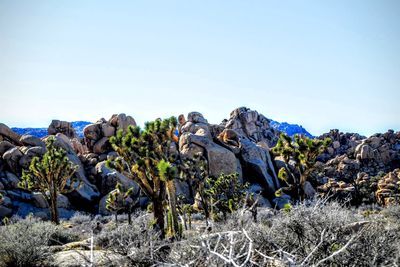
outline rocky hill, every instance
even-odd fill
[[[125,187],[135,187],[135,192],[139,192],[137,184],[120,173],[106,167],[106,160],[117,157],[108,140],[119,130],[126,132],[129,125],[137,125],[133,118],[124,114],[115,114],[109,120],[101,119],[94,123],[82,122],[69,122],[53,120],[46,130],[26,132],[14,131],[4,124],[0,124],[0,193],[4,196],[0,208],[0,217],[16,214],[24,216],[31,212],[41,217],[47,216],[47,203],[41,194],[21,190],[18,186],[23,169],[27,169],[33,157],[43,155],[46,149],[44,145],[48,135],[55,135],[57,145],[66,150],[69,159],[79,167],[75,175],[82,185],[72,192],[59,197],[61,216],[68,217],[76,210],[85,210],[93,213],[108,214],[105,203],[109,193],[114,189],[117,181]],[[208,160],[208,171],[211,176],[217,176],[222,173],[238,173],[241,181],[249,183],[249,191],[259,196],[259,205],[282,207],[292,199],[287,195],[276,195],[275,192],[283,185],[277,174],[282,163],[281,159],[271,152],[278,140],[280,131],[273,127],[274,123],[258,112],[241,106],[232,111],[227,119],[218,124],[209,123],[200,112],[192,112],[185,116],[180,114],[178,130],[176,134],[178,140],[173,147],[181,157],[190,158],[200,153]],[[390,130],[386,133],[374,135],[368,138],[352,133],[343,133],[337,130],[332,131],[317,138],[323,139],[329,137],[333,142],[318,158],[317,171],[310,175],[307,187],[309,192],[324,194],[331,192],[337,193],[338,198],[344,192],[346,196],[359,193],[357,185],[368,184],[364,191],[385,203],[392,200],[393,196],[399,193],[399,172],[395,169],[400,168],[400,133]],[[194,201],[190,186],[187,182],[176,181],[177,192]],[[146,196],[138,193],[138,206],[146,207],[148,203]],[[382,174],[375,184],[368,183],[376,176]],[[302,127],[298,126],[302,133],[307,133]]]

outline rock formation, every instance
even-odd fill
[[[255,111],[242,107],[232,111],[228,119],[219,124],[210,124],[200,112],[191,112],[186,116],[179,116],[179,125],[177,130],[179,154],[183,157],[191,157],[200,153],[208,160],[209,174],[215,177],[222,173],[238,173],[241,181],[250,183],[249,190],[261,196],[259,203],[266,206],[284,207],[290,200],[286,195],[275,198],[275,191],[281,187],[276,173],[281,165],[279,158],[273,159],[269,149],[276,145],[280,132],[272,127],[269,119]],[[368,138],[352,133],[341,133],[336,129],[317,138],[330,137],[333,141],[327,152],[318,157],[317,170],[307,183],[307,194],[310,198],[316,193],[315,188],[320,195],[332,194],[339,198],[360,195],[362,199],[377,201],[383,205],[390,203],[399,195],[400,141],[400,132],[389,131],[383,134],[376,134]],[[141,206],[149,203],[146,197],[140,195],[139,187],[131,180],[119,173],[106,167],[106,159],[114,159],[117,155],[111,148],[108,139],[119,130],[126,131],[129,125],[137,126],[135,120],[130,116],[120,114],[112,116],[109,120],[101,119],[94,123],[85,126],[82,139],[77,135],[69,122],[53,120],[48,128],[48,134],[56,136],[56,145],[65,148],[70,160],[79,167],[76,175],[81,184],[75,191],[60,197],[61,216],[67,216],[78,209],[106,214],[105,199],[119,181],[125,188],[134,187],[135,197],[140,198]],[[26,192],[18,188],[22,170],[28,168],[33,157],[43,155],[45,151],[45,141],[47,137],[40,138],[27,134],[21,135],[14,132],[7,126],[0,123],[0,193],[4,194],[0,207],[0,217],[9,216],[16,213],[23,216],[31,212],[44,215],[46,204],[40,194]],[[187,185],[177,182],[177,191],[189,195]]]
[[[55,135],[58,133],[64,134],[66,136],[71,139],[77,137],[77,136],[73,127],[72,128],[72,124],[69,122],[57,120],[53,120],[49,126],[48,129],[48,135]]]

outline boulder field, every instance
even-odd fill
[[[43,217],[47,216],[47,204],[41,194],[28,192],[18,188],[18,183],[22,174],[22,170],[28,168],[33,157],[43,155],[46,151],[45,142],[49,135],[55,135],[56,145],[65,149],[70,160],[79,167],[75,176],[81,181],[81,186],[67,195],[59,195],[60,216],[69,218],[77,209],[94,213],[109,214],[105,208],[105,201],[109,193],[114,189],[118,181],[125,187],[133,187],[139,204],[144,208],[148,202],[146,196],[141,194],[137,184],[120,173],[106,167],[105,160],[117,157],[109,142],[109,138],[119,130],[126,131],[129,125],[137,126],[135,120],[130,116],[120,114],[112,116],[109,120],[101,119],[95,123],[87,125],[83,131],[83,138],[78,137],[70,122],[53,120],[48,128],[48,136],[41,138],[30,135],[20,135],[10,129],[7,125],[0,123],[0,191],[3,195],[3,200],[0,205],[0,218],[15,214],[23,216],[32,213]],[[270,125],[270,120],[256,111],[241,107],[232,111],[229,118],[218,124],[211,124],[200,112],[192,112],[185,116],[180,114],[177,132],[179,153],[184,157],[192,157],[200,152],[208,161],[209,175],[215,176],[237,172],[241,181],[250,183],[249,191],[259,195],[261,205],[270,207],[274,203],[279,205],[291,200],[285,195],[275,198],[275,191],[281,187],[277,174],[280,159],[274,157],[270,150],[277,142],[280,132]],[[317,170],[310,183],[307,183],[307,191],[312,195],[317,191],[322,194],[333,190],[351,192],[353,180],[363,181],[381,172],[387,174],[380,184],[380,188],[385,189],[392,183],[398,183],[400,163],[400,132],[389,131],[383,134],[377,134],[367,138],[358,134],[342,133],[337,130],[332,131],[317,138],[330,137],[333,141],[330,147],[318,157]],[[189,195],[184,185],[177,184],[178,191],[182,194]],[[381,190],[382,202],[386,192]]]

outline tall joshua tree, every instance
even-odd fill
[[[31,162],[28,170],[23,170],[22,178],[19,187],[28,190],[41,192],[45,198],[51,211],[51,219],[54,223],[59,224],[59,214],[57,204],[57,196],[61,193],[67,193],[74,189],[72,186],[74,182],[72,178],[78,167],[72,163],[68,158],[64,149],[55,146],[55,138],[52,136],[47,139],[46,144],[47,151],[41,158],[37,157],[34,157]]]
[[[165,234],[164,223],[164,218],[165,212],[163,203],[166,199],[166,187],[173,179],[171,171],[178,159],[179,155],[177,152],[175,134],[177,121],[175,117],[163,120],[159,119],[152,122],[147,122],[143,131],[138,127],[129,126],[126,133],[118,131],[116,135],[110,138],[110,142],[113,148],[119,155],[115,160],[107,162],[107,166],[115,169],[138,184],[143,192],[149,197],[153,204],[153,212],[156,223],[161,232],[163,238]],[[167,164],[170,172],[164,176],[162,171],[166,170]]]
[[[323,140],[316,139],[312,139],[299,135],[295,135],[294,139],[283,133],[282,132],[276,146],[271,150],[276,154],[281,156],[287,166],[281,168],[278,173],[279,178],[289,184],[288,179],[293,180],[291,185],[296,195],[294,196],[303,199],[304,197],[304,186],[309,176],[313,172],[316,159],[331,143],[331,139],[327,138]],[[293,164],[289,164],[289,160],[293,160]]]

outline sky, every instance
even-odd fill
[[[71,0],[41,1],[0,0],[0,121],[12,127],[47,127],[53,119],[72,121],[80,120],[93,121],[119,113],[129,114],[140,124],[159,117],[177,116],[192,111],[201,112],[210,123],[220,123],[235,108],[245,106],[275,120],[299,124],[315,135],[337,128],[345,132],[357,132],[368,135],[389,129],[400,130],[400,1],[394,0],[261,1],[86,1]]]

